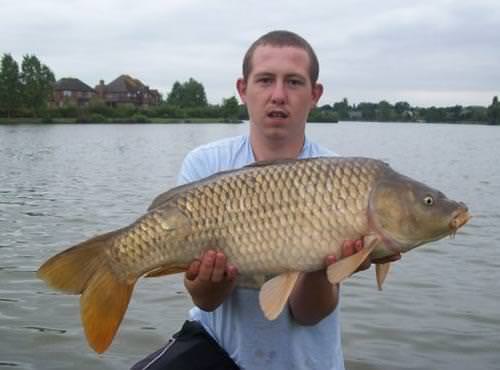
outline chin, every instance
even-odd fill
[[[281,139],[286,139],[289,135],[290,137],[290,132],[288,128],[287,127],[282,125],[278,126],[274,125],[275,126],[266,127],[265,132],[265,136],[271,139],[276,139],[274,140]]]

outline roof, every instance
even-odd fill
[[[56,90],[75,91],[88,92],[96,92],[92,88],[80,80],[76,78],[62,78],[56,82],[54,86],[55,91]]]
[[[128,93],[140,91],[145,90],[147,87],[139,80],[131,77],[127,75],[122,75],[106,85],[105,90],[107,93]]]

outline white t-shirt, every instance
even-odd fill
[[[243,370],[290,370],[294,369],[309,370],[344,370],[344,366],[339,319],[339,307],[315,326],[305,326],[297,324],[291,316],[288,309],[284,310],[276,320],[270,321],[263,316],[259,304],[257,289],[236,288],[228,298],[214,312],[206,312],[196,307],[190,310],[191,319],[199,321],[208,332]],[[178,179],[178,185],[198,180],[220,171],[235,169],[256,162],[248,136],[243,135],[210,143],[194,149],[185,157]],[[306,139],[299,158],[336,155],[336,154]]]

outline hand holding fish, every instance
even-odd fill
[[[193,261],[186,272],[184,281],[186,288],[190,294],[195,305],[206,311],[213,311],[222,303],[235,287],[236,277],[238,272],[236,267],[228,263],[225,255],[221,252],[209,250],[201,258]]]

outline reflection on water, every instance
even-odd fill
[[[190,304],[179,276],[140,280],[118,335],[109,351],[99,357],[87,347],[79,321],[78,297],[54,293],[35,277],[35,271],[44,259],[68,246],[98,233],[128,224],[145,210],[154,196],[172,186],[182,158],[190,148],[214,139],[246,132],[247,125],[21,125],[0,127],[0,339],[0,369],[122,369],[163,344],[184,320]],[[405,255],[402,261],[394,265],[382,292],[377,292],[373,270],[354,275],[342,288],[342,312],[343,340],[348,368],[356,370],[393,369],[496,369],[499,363],[500,323],[498,304],[500,300],[500,270],[498,224],[500,220],[500,167],[493,160],[499,157],[500,128],[485,126],[344,123],[336,125],[308,125],[308,136],[344,155],[369,156],[386,160],[397,170],[444,191],[452,198],[465,201],[474,217],[455,239],[442,240]]]

